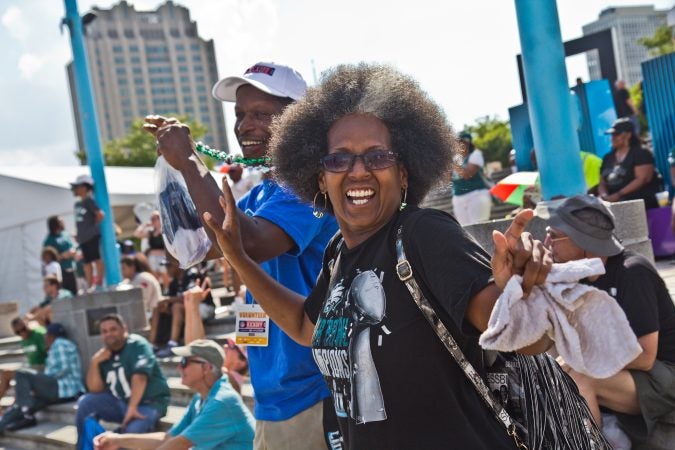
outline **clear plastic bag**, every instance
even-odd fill
[[[195,206],[190,196],[185,182],[180,172],[172,168],[161,155],[157,160],[155,167],[155,178],[157,197],[157,203],[160,208],[162,233],[166,249],[169,253],[177,259],[181,268],[186,269],[202,261],[211,247],[211,242],[201,222]]]

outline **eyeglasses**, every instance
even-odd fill
[[[382,170],[390,167],[396,162],[397,158],[396,154],[390,150],[378,149],[361,154],[343,153],[335,153],[324,156],[320,162],[327,171],[336,173],[345,172],[351,170],[357,158],[361,158],[362,162],[368,170]]]
[[[179,366],[184,369],[189,365],[189,364],[194,363],[202,365],[209,363],[206,361],[195,359],[191,359],[186,357],[182,357],[179,363]]]
[[[569,236],[564,236],[556,237],[555,232],[551,227],[546,227],[546,234],[549,242],[554,243],[562,240],[569,239]]]

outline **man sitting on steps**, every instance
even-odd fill
[[[239,396],[229,383],[227,375],[223,375],[221,370],[224,360],[223,348],[213,340],[199,339],[186,346],[171,348],[174,354],[182,357],[178,367],[181,374],[181,382],[196,393],[189,405],[183,418],[167,432],[160,432],[137,434],[121,434],[106,432],[94,438],[94,446],[96,450],[115,450],[119,448],[134,448],[167,450],[190,449],[198,450],[203,449],[252,450],[254,431],[254,419]]]
[[[100,319],[99,325],[104,346],[93,355],[87,373],[86,381],[89,392],[81,398],[78,404],[76,419],[79,440],[82,436],[85,420],[92,414],[104,420],[121,423],[123,431],[129,433],[147,432],[154,429],[159,419],[166,414],[170,396],[170,391],[166,380],[155,358],[151,347],[147,340],[139,335],[128,333],[127,327],[122,317],[116,314],[109,314]]]
[[[36,425],[35,413],[51,404],[73,400],[85,391],[82,383],[80,358],[75,344],[66,338],[66,331],[60,323],[51,323],[47,329],[46,340],[48,351],[44,372],[39,372],[33,369],[24,368],[17,371],[15,375],[16,384],[15,388],[16,396],[15,404],[5,412],[0,421],[0,432],[5,430],[12,431]]]

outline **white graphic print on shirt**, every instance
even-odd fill
[[[385,316],[386,303],[385,294],[380,278],[372,269],[358,273],[351,281],[351,286],[344,286],[344,279],[339,280],[332,287],[316,325],[312,344],[314,358],[320,370],[328,382],[334,397],[334,403],[338,417],[350,417],[358,423],[365,423],[386,420],[386,414],[380,383],[370,347],[370,334],[371,326],[379,324]]]

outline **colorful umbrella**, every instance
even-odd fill
[[[526,190],[527,189],[538,184],[539,174],[538,172],[516,172],[506,177],[500,181],[490,189],[492,195],[505,202],[521,206],[523,205],[523,195]]]

